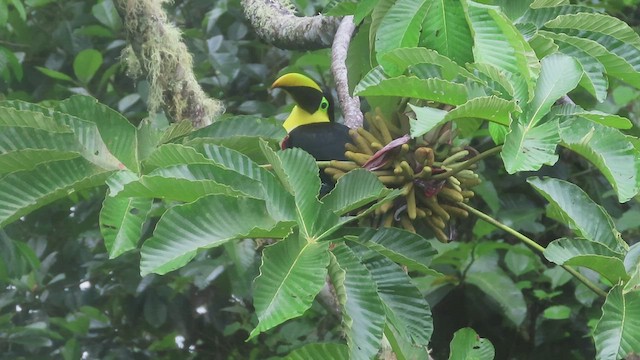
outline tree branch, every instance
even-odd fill
[[[346,63],[347,54],[352,35],[355,30],[355,25],[353,21],[353,16],[345,16],[342,20],[336,32],[332,47],[332,62],[331,66],[336,86],[339,101],[344,117],[344,124],[350,128],[363,127],[363,116],[360,107],[360,100],[357,96],[351,97],[349,93],[348,78],[348,73]]]
[[[331,46],[333,38],[339,23],[339,19],[320,15],[309,17],[299,17],[295,15],[293,5],[287,0],[242,0],[242,6],[246,17],[260,38],[282,49],[299,50],[311,50],[325,48]]]
[[[150,81],[149,104],[149,111],[154,112],[162,108],[175,121],[191,121],[194,127],[202,127],[211,123],[215,117],[224,112],[224,107],[220,101],[208,97],[197,82],[192,67],[192,58],[181,38],[179,30],[173,25],[169,23],[161,5],[168,0],[117,0],[117,6],[118,12],[124,21],[127,37],[130,44],[123,52],[122,57],[128,68],[128,76],[133,77],[144,75]]]

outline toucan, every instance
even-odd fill
[[[307,76],[297,73],[288,73],[277,79],[272,85],[272,89],[281,88],[289,94],[296,103],[283,125],[288,134],[283,141],[282,148],[300,148],[311,154],[317,161],[336,160],[345,160],[345,144],[351,142],[351,138],[349,134],[349,128],[339,123],[335,122],[333,101],[329,92],[323,91],[319,85]],[[334,184],[330,176],[321,171],[320,176],[322,181],[321,196],[332,189]]]

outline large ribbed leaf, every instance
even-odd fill
[[[463,6],[460,1],[436,0],[431,0],[429,10],[423,24],[420,45],[427,47],[436,51],[440,54],[449,58],[461,65],[473,61],[472,49],[473,41],[469,27],[467,23]]]
[[[450,346],[450,353],[449,360],[493,360],[495,356],[495,350],[493,344],[488,339],[482,338],[471,328],[462,328],[454,333]]]
[[[422,79],[415,77],[400,76],[391,78],[386,78],[378,68],[369,72],[354,89],[354,94],[362,96],[387,96],[408,97],[426,100],[430,100],[453,105],[460,105],[467,101],[468,97],[467,90],[464,85],[436,78]]]
[[[533,100],[525,107],[523,115],[525,124],[530,128],[536,125],[539,120],[548,113],[555,101],[565,95],[576,87],[579,82],[582,75],[582,70],[580,64],[574,59],[566,55],[560,54],[553,54],[546,57],[541,61],[542,65],[542,72],[536,84],[535,94]]]
[[[81,146],[76,142],[74,134],[68,128],[56,132],[45,130],[40,128],[28,127],[4,126],[0,125],[0,174],[8,173],[21,170],[31,170],[37,165],[45,162],[69,159],[80,156]]]
[[[213,163],[203,155],[191,147],[180,144],[165,144],[160,146],[143,161],[143,166],[145,173],[147,173],[157,168],[183,164],[206,163]]]
[[[75,137],[75,142],[80,144],[80,152],[83,157],[97,166],[105,169],[116,170],[124,168],[124,166],[110,151],[102,137],[95,123],[72,115],[60,112],[34,104],[20,101],[7,101],[2,103],[4,106],[19,110],[22,115],[17,118],[14,116],[8,116],[5,120],[20,126],[34,127],[40,129],[70,129],[73,133]],[[24,123],[26,117],[30,118],[28,125]],[[41,116],[34,115],[37,111]],[[5,113],[0,115],[7,115],[6,111]]]
[[[556,147],[560,140],[558,124],[557,120],[550,121],[543,124],[532,127],[528,127],[519,119],[511,124],[511,131],[506,135],[503,149],[501,154],[506,170],[511,174],[520,171],[527,171],[538,170],[544,165],[554,165],[559,157],[555,154]]]
[[[402,268],[377,252],[358,246],[354,249],[370,272],[385,310],[387,320],[403,338],[417,345],[427,346],[433,331],[433,324],[430,307],[420,292],[412,282],[410,277],[404,272]]]
[[[630,54],[624,54],[618,55],[613,53],[607,48],[596,41],[586,38],[574,36],[570,36],[562,33],[555,33],[541,30],[538,32],[546,37],[573,45],[597,59],[605,67],[607,75],[615,77],[624,81],[633,86],[640,87],[640,73],[631,65],[637,60]]]
[[[473,53],[475,61],[479,63],[488,63],[515,75],[510,79],[516,89],[524,85],[528,90],[528,96],[518,99],[527,102],[533,94],[534,83],[540,71],[540,66],[533,50],[508,18],[497,7],[485,5],[469,1],[468,14],[474,39]]]
[[[325,360],[329,359],[334,360],[348,360],[348,348],[345,344],[331,343],[323,343],[321,344],[308,344],[289,353],[283,360]]]
[[[583,13],[579,14],[570,14],[560,16],[544,24],[546,28],[572,29],[603,34],[609,36],[634,47],[640,50],[640,37],[629,25],[617,18],[605,14],[593,13]]]
[[[386,193],[386,189],[374,174],[364,169],[357,169],[347,173],[347,174],[339,179],[334,189],[321,200],[324,204],[323,208],[333,212],[338,215],[342,215],[365,205],[379,198]]]
[[[454,80],[459,74],[467,78],[475,79],[475,76],[465,69],[457,64],[449,58],[440,54],[434,50],[421,47],[414,48],[401,48],[390,51],[382,55],[380,59],[380,63],[387,75],[394,76],[398,76],[403,74],[409,67],[420,64],[432,64],[437,66],[441,69],[442,77],[446,80]]]
[[[564,105],[553,106],[548,116],[551,118],[555,116],[561,120],[561,128],[568,121],[577,117],[591,121],[609,127],[620,129],[630,129],[633,125],[629,119],[618,115],[601,112],[596,110],[588,111],[583,109],[579,106],[571,104],[562,104]],[[583,123],[581,120],[577,122]]]
[[[632,353],[640,354],[640,337],[637,336],[640,332],[640,292],[636,291],[627,292],[623,292],[623,287],[619,285],[614,287],[609,293],[602,307],[602,316],[597,324],[593,334],[596,348],[596,359],[601,360],[612,360],[625,358]]]
[[[270,147],[277,148],[280,141],[285,137],[286,133],[281,123],[273,119],[264,119],[253,116],[233,116],[228,118],[223,118],[206,127],[193,132],[184,139],[186,145],[192,146],[198,148],[204,144],[214,144],[233,149],[246,155],[256,162],[265,163],[267,160],[260,149],[260,139],[268,142]]]
[[[142,234],[143,226],[153,202],[152,198],[131,198],[118,196],[116,197],[106,196],[100,214],[100,229],[110,258],[115,258],[123,253],[136,248]]]
[[[339,244],[332,251],[336,258],[338,270],[332,265],[332,280],[339,298],[342,297],[343,317],[343,322],[349,348],[350,360],[369,360],[376,355],[380,347],[385,321],[385,311],[376,289],[370,272],[361,262],[351,249],[343,244]]]
[[[512,123],[511,130],[506,136],[504,147],[501,154],[507,171],[511,173],[522,171],[538,170],[544,164],[553,165],[557,160],[555,153],[556,146],[559,141],[558,126],[557,121],[551,121],[538,126],[539,121],[549,112],[555,101],[576,87],[582,75],[582,69],[576,60],[564,54],[555,54],[545,57],[542,61],[542,71],[536,85],[534,97],[532,101],[523,108],[523,113],[517,122]]]
[[[331,212],[321,210],[322,205],[317,197],[320,187],[319,170],[312,156],[298,148],[289,149],[275,153],[267,145],[264,141],[260,143],[264,154],[271,164],[276,175],[285,187],[294,197],[297,222],[302,236],[307,239],[312,239],[333,226],[338,222],[338,216]]]
[[[282,323],[287,320],[300,316],[311,306],[315,297],[325,284],[329,260],[328,243],[309,242],[302,236],[295,232],[288,237],[264,249],[260,275],[255,279],[254,304],[259,322],[257,326],[252,330],[249,339]]]
[[[239,152],[224,147],[208,144],[204,144],[201,150],[207,159],[226,169],[232,170],[244,176],[259,182],[263,190],[263,197],[266,201],[269,212],[274,219],[286,221],[294,220],[296,216],[293,198],[280,184],[272,173],[264,169],[254,162],[247,156]]]
[[[411,109],[416,113],[416,120],[410,120],[411,137],[417,137],[423,135],[438,126],[448,121],[452,121],[457,120],[461,122],[472,119],[479,119],[486,120],[503,125],[509,125],[511,121],[511,113],[519,110],[517,104],[511,100],[507,100],[494,96],[488,96],[484,97],[476,97],[448,112],[430,107],[421,107],[410,105]]]
[[[474,72],[477,77],[486,82],[493,91],[497,91],[502,98],[509,99],[513,98],[516,92],[505,71],[498,68],[490,64],[482,63],[467,64],[470,71]],[[526,96],[521,97],[515,97],[518,98],[525,98]]]
[[[558,216],[571,228],[580,236],[591,241],[600,243],[607,247],[613,251],[621,253],[625,251],[626,245],[620,238],[619,234],[613,225],[613,221],[604,209],[592,201],[584,191],[574,184],[562,180],[551,178],[530,178],[526,180],[544,197],[549,201],[554,213]]]
[[[103,184],[110,172],[94,165],[81,158],[50,162],[38,165],[32,170],[20,171],[12,173],[0,178],[0,227],[14,221],[20,217],[55,200],[65,197],[74,191]]]
[[[434,273],[429,267],[430,262],[437,252],[428,240],[417,234],[398,228],[382,228],[380,229],[367,229],[356,239],[346,238],[349,240],[356,241],[360,244],[383,255],[399,264],[406,266],[409,270],[427,273]]]
[[[424,0],[397,0],[391,7],[382,19],[376,34],[375,48],[377,53],[378,58],[386,52],[397,48],[410,47],[414,47],[418,45],[420,30],[421,26],[430,4],[430,1]]]
[[[2,101],[0,104],[0,126],[35,128],[56,133],[64,133],[70,131],[69,127],[63,124],[60,124],[52,119],[48,114],[46,108],[33,104],[20,101]]]
[[[574,5],[562,5],[564,6],[559,6],[536,8],[529,8],[520,18],[516,20],[516,23],[532,23],[538,28],[542,27],[545,23],[562,15],[582,13],[593,13],[597,10],[593,7]]]
[[[99,103],[96,99],[86,96],[73,96],[59,103],[54,109],[63,113],[68,114],[89,122],[94,123],[109,151],[123,164],[130,170],[135,172],[139,172],[139,163],[137,153],[137,141],[136,128],[121,114],[105,105]]]
[[[249,237],[282,237],[289,233],[292,224],[280,224],[269,216],[264,201],[258,199],[220,195],[211,195],[200,198],[192,203],[175,206],[166,211],[156,226],[153,237],[144,242],[141,251],[141,274],[145,275],[152,272],[162,274],[180,268],[193,258],[199,250],[219,246],[230,240]]]
[[[615,284],[622,280],[626,281],[629,277],[626,273],[621,253],[617,253],[600,243],[584,239],[575,239],[561,238],[550,243],[544,251],[544,256],[550,261],[559,265],[582,266],[595,271],[608,280],[610,283]]]
[[[465,282],[474,286],[491,298],[497,302],[507,319],[511,321],[513,325],[517,327],[521,325],[525,318],[527,308],[521,291],[509,276],[501,270],[496,270],[492,272],[468,272],[465,278]]]
[[[619,202],[626,202],[638,193],[639,182],[638,175],[640,171],[636,160],[640,155],[640,151],[636,150],[630,140],[619,130],[581,119],[575,119],[561,123],[560,130],[561,145],[578,153],[594,164],[599,169],[616,191]]]
[[[608,81],[605,75],[605,67],[595,57],[575,46],[561,41],[556,41],[560,51],[565,54],[574,57],[580,64],[583,70],[583,77],[580,84],[600,102],[604,101],[607,95]]]
[[[262,199],[264,198],[260,182],[213,164],[186,164],[159,168],[146,175],[140,177],[134,181],[129,181],[121,188],[114,186],[112,178],[108,182],[112,196],[159,198],[187,202],[195,201],[202,196],[211,194],[244,195]]]

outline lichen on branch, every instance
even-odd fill
[[[194,127],[202,127],[209,124],[224,111],[224,106],[220,101],[208,97],[197,82],[192,67],[192,58],[186,46],[182,41],[180,31],[168,21],[162,5],[170,0],[117,0],[118,10],[124,22],[127,35],[130,45],[123,51],[122,56],[127,67],[129,75],[133,77],[145,75],[150,84],[149,101],[149,112],[155,112],[162,108],[175,121],[191,121]]]
[[[281,49],[300,50],[312,50],[330,47],[340,19],[321,15],[302,17],[296,16],[293,5],[287,0],[242,0],[242,6],[246,17],[259,37],[265,41],[272,44]]]

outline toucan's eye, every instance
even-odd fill
[[[325,98],[323,98],[320,106],[321,108],[321,109],[325,110],[327,109],[329,105],[327,99]]]

